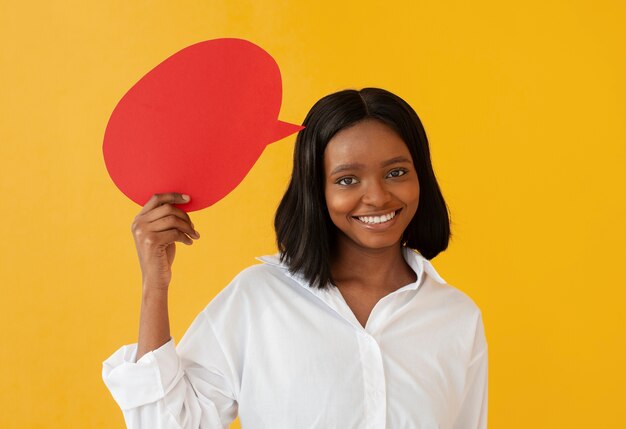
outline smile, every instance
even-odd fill
[[[395,211],[379,216],[356,216],[357,219],[362,222],[366,224],[370,224],[372,225],[376,224],[380,224],[388,222],[394,218],[396,214],[396,211]]]

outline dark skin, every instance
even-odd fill
[[[174,205],[187,203],[191,198],[177,193],[155,194],[141,210],[135,218],[131,228],[136,246],[142,273],[142,300],[138,343],[137,360],[146,353],[160,347],[170,339],[170,328],[168,312],[168,291],[172,273],[172,265],[174,260],[176,248],[176,241],[190,246],[199,236],[186,212]]]
[[[407,265],[402,256],[400,243],[398,242],[396,252],[388,251],[375,254],[357,249],[350,252],[344,252],[342,259],[337,258],[332,268],[333,278],[344,299],[361,325],[365,327],[372,310],[378,301],[387,295],[405,285],[416,281],[416,276],[413,270]]]
[[[403,140],[389,127],[375,120],[366,120],[341,131],[330,140],[324,153],[325,195],[329,214],[336,227],[336,241],[331,266],[332,278],[361,325],[365,327],[371,311],[380,299],[403,286],[416,281],[416,275],[402,257],[401,236],[416,212],[419,199],[419,183],[409,150]]]

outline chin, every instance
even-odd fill
[[[401,241],[400,237],[393,239],[368,239],[364,240],[354,239],[349,237],[345,237],[349,241],[352,246],[355,246],[364,250],[372,250],[370,251],[384,250],[401,246]]]

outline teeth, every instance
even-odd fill
[[[390,221],[392,219],[395,217],[395,211],[388,214],[380,216],[359,216],[358,219],[363,222],[369,224],[378,224]]]

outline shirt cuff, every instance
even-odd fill
[[[103,362],[103,369],[102,374],[104,382],[115,400],[123,411],[161,400],[182,377],[183,373],[179,358],[176,352],[174,340],[170,340],[159,348],[144,355],[136,362],[137,344],[123,346]]]

